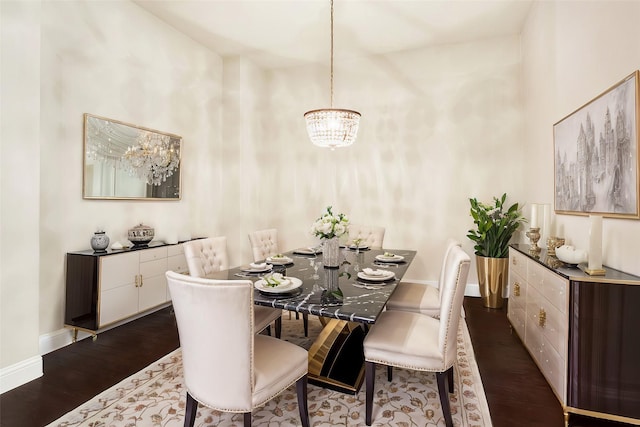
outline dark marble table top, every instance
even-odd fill
[[[286,276],[302,279],[302,285],[295,294],[280,296],[266,295],[255,289],[254,300],[255,304],[331,318],[370,324],[374,323],[389,297],[415,257],[417,251],[396,249],[354,251],[346,248],[341,250],[340,260],[341,264],[339,268],[325,268],[322,264],[322,253],[316,256],[298,255],[291,251],[284,254],[293,259],[293,263],[283,266],[274,266],[274,272],[283,272]],[[357,277],[357,273],[365,268],[382,269],[395,272],[395,279],[387,282],[365,282]],[[229,280],[248,279],[255,283],[262,275],[243,273],[242,268],[248,266],[240,266],[232,269],[210,274],[208,278]],[[381,263],[374,258],[387,251],[404,257],[403,263]]]

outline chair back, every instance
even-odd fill
[[[356,224],[349,224],[349,240],[352,241],[356,239],[361,239],[361,245],[366,245],[373,249],[382,249],[385,232],[385,228],[378,226],[368,226]]]
[[[456,240],[452,238],[448,238],[446,242],[444,255],[438,282],[439,295],[440,301],[440,306],[442,303],[442,297],[443,293],[441,291],[445,278],[445,273],[446,269],[447,261],[450,255],[452,247],[456,246],[461,247],[461,243]]]
[[[180,344],[182,351],[184,379],[187,390],[196,400],[214,409],[231,412],[250,412],[252,408],[252,396],[254,380],[253,357],[254,336],[253,327],[253,289],[252,282],[247,280],[214,280],[192,277],[169,271],[166,274],[178,328]]]
[[[440,316],[439,339],[438,344],[443,355],[445,366],[452,366],[456,359],[457,337],[458,328],[466,285],[470,266],[470,256],[460,247],[455,245],[450,248],[450,252],[447,257],[444,274],[444,279],[440,288],[441,297]]]
[[[264,259],[275,254],[279,253],[278,239],[277,234],[277,229],[263,229],[265,230],[260,230],[249,233],[249,238],[252,250],[253,257],[256,262]]]
[[[211,273],[229,269],[229,264],[227,252],[227,241],[226,237],[212,237],[214,238],[197,239],[183,243],[184,251],[189,273],[193,277],[204,277]]]

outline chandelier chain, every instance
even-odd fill
[[[330,46],[331,50],[330,55],[330,107],[333,108],[334,90],[334,2],[335,1],[331,0],[330,5],[331,3],[331,14],[330,23],[331,27],[330,32]]]

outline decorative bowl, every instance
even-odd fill
[[[555,249],[555,253],[557,258],[561,261],[567,264],[572,265],[576,265],[583,262],[587,262],[587,252],[582,249],[577,249],[572,246],[568,245],[563,245]]]
[[[128,239],[132,242],[134,246],[145,245],[152,241],[154,237],[154,229],[141,223],[133,228],[128,230]]]

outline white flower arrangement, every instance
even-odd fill
[[[339,237],[347,233],[349,228],[349,220],[347,216],[341,213],[339,214],[333,214],[331,205],[329,206],[326,213],[316,220],[311,227],[311,231],[313,235],[322,239],[330,239],[335,237]]]

